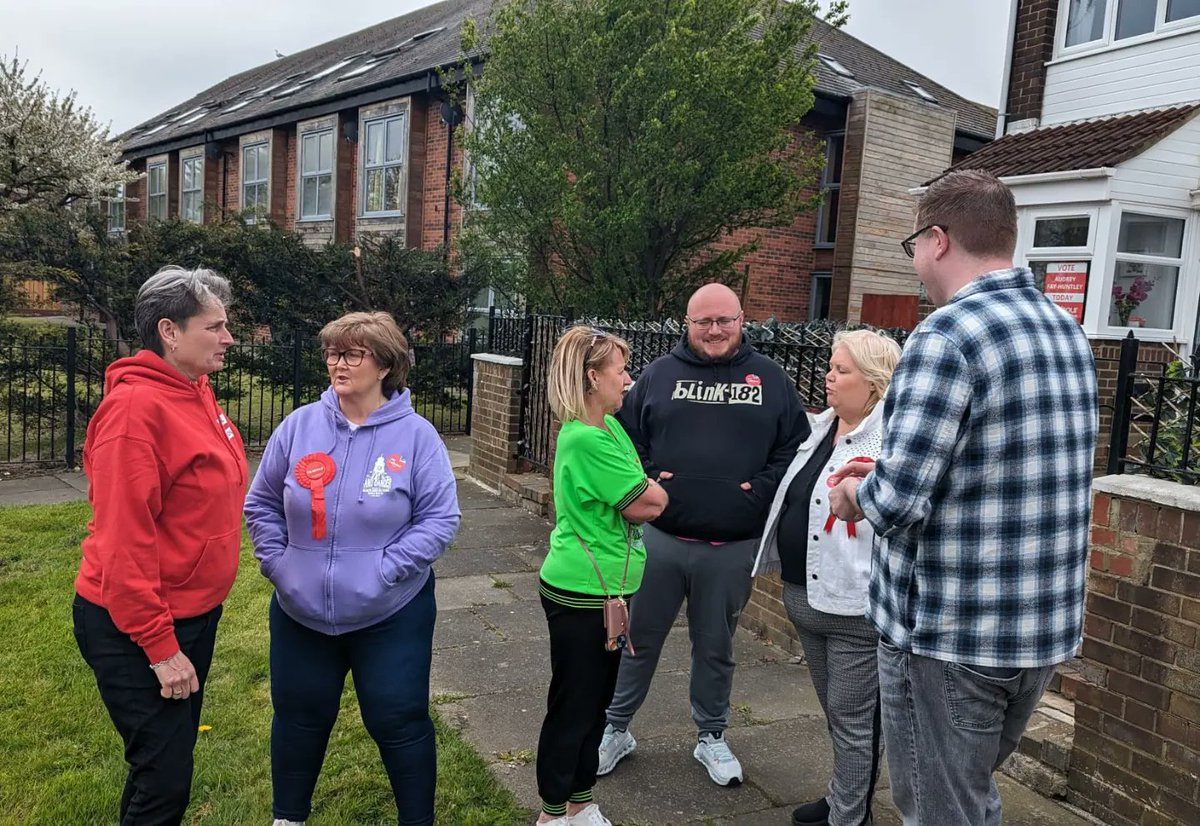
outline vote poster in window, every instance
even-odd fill
[[[1044,262],[1044,281],[1043,292],[1057,305],[1069,312],[1082,325],[1086,302],[1089,262],[1084,261],[1068,262],[1052,262]]]

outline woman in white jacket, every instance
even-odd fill
[[[870,822],[871,802],[882,756],[876,651],[878,635],[865,616],[873,536],[869,522],[847,523],[834,520],[829,511],[827,479],[833,471],[856,457],[878,457],[882,441],[882,399],[901,352],[895,341],[870,330],[840,332],[834,337],[826,386],[829,408],[814,418],[811,435],[799,448],[776,493],[764,531],[753,574],[780,572],[786,610],[798,633],[821,705],[826,714],[834,750],[834,770],[826,797],[797,807],[791,819],[794,826],[851,826]]]

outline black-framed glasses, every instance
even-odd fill
[[[941,224],[930,224],[917,230],[900,242],[900,245],[907,256],[911,259],[915,257],[915,242],[918,237],[929,230],[935,228],[941,229],[944,232],[948,232],[948,227]]]
[[[709,329],[715,325],[723,329],[729,329],[743,317],[743,312],[739,312],[738,315],[712,318],[692,318],[689,316],[685,316],[685,320],[689,323],[701,329]]]
[[[322,356],[326,365],[331,366],[337,365],[339,361],[344,360],[347,366],[352,367],[356,367],[361,365],[364,359],[371,351],[359,348],[354,348],[346,350],[339,350],[335,348],[322,348]]]

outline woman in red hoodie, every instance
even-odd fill
[[[83,456],[93,514],[85,540],[73,608],[74,632],[82,655],[95,674],[102,700],[123,741],[129,770],[120,803],[121,826],[180,823],[189,801],[197,726],[222,603],[233,583],[238,563],[241,517],[248,472],[241,436],[217,403],[206,376],[224,365],[225,351],[234,342],[227,326],[228,281],[210,270],[166,267],[143,283],[136,298],[135,323],[145,349],[108,366],[104,397],[88,427]]]

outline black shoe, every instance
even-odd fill
[[[830,811],[830,807],[825,797],[818,800],[803,804],[795,809],[792,814],[792,826],[828,826],[828,818]]]

